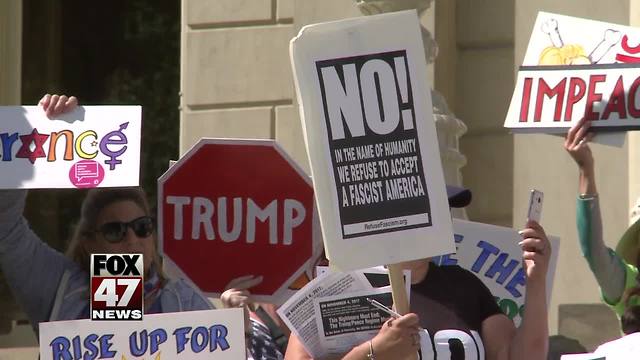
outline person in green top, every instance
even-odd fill
[[[625,293],[629,292],[640,285],[638,278],[638,267],[640,231],[640,209],[635,210],[635,222],[628,228],[619,241],[615,251],[605,246],[603,239],[602,221],[600,212],[598,195],[596,187],[593,155],[588,144],[595,133],[589,131],[590,121],[583,119],[568,131],[565,141],[564,147],[578,165],[579,173],[579,188],[580,194],[577,200],[577,222],[579,241],[582,253],[585,258],[599,285],[603,301],[611,307],[620,318],[628,307],[640,305],[640,296],[625,297]]]

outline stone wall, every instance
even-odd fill
[[[296,110],[293,106],[294,92],[288,50],[289,41],[294,35],[294,0],[221,0],[214,3],[206,0],[184,0],[183,5],[182,37],[181,116],[180,153],[184,154],[200,137],[275,139],[308,171],[306,155]]]
[[[468,210],[469,219],[475,221],[505,226],[522,226],[522,221],[512,221],[511,209],[513,193],[513,138],[503,127],[504,118],[512,94],[514,77],[510,70],[514,65],[513,53],[514,49],[514,4],[512,0],[498,0],[487,2],[471,0],[460,0],[455,2],[452,21],[455,25],[455,38],[456,54],[452,57],[443,57],[438,59],[437,65],[451,60],[455,61],[455,91],[449,99],[456,114],[468,126],[468,132],[460,139],[461,151],[467,158],[467,164],[462,170],[464,185],[472,189],[474,194],[473,201]],[[441,44],[440,36],[447,36],[436,31],[437,40]],[[438,1],[435,8],[446,2]],[[441,85],[436,82],[436,90]]]

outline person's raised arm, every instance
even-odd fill
[[[524,239],[519,243],[523,250],[523,264],[526,276],[526,287],[524,312],[520,326],[516,330],[512,322],[503,314],[493,315],[482,322],[483,341],[487,352],[487,360],[531,360],[546,359],[548,348],[548,329],[546,295],[546,278],[551,252],[551,247],[543,228],[534,221],[529,221],[526,228],[520,232]]]
[[[564,148],[577,164],[579,172],[579,191],[584,197],[597,195],[595,179],[595,174],[594,159],[590,148],[588,144],[595,134],[589,131],[590,127],[590,121],[585,118],[583,118],[570,129],[565,137]]]
[[[607,248],[604,242],[601,215],[595,177],[595,162],[588,142],[595,136],[589,131],[590,121],[583,118],[573,127],[568,132],[565,140],[564,147],[576,163],[579,171],[579,189],[580,195],[577,201],[577,219],[578,234],[581,250],[598,283],[605,301],[611,304],[617,303],[622,296],[625,286],[626,271],[622,259],[611,250]]]
[[[40,239],[30,228],[23,214],[27,190],[18,190],[0,190],[0,268],[17,301],[24,308],[35,329],[39,322],[48,320],[60,277],[65,267],[73,262],[44,243]],[[41,102],[46,100],[48,109],[52,116],[58,115],[58,111],[69,111],[75,108],[74,100],[67,104],[69,98],[64,97],[65,104],[59,106],[60,97],[45,96]]]
[[[519,244],[523,251],[523,262],[526,275],[526,288],[524,310],[521,324],[518,328],[511,343],[509,359],[545,359],[548,351],[548,319],[546,287],[546,280],[552,249],[544,229],[536,222],[530,220],[520,233],[523,239]]]

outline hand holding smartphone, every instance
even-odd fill
[[[527,219],[535,221],[540,223],[541,217],[542,208],[544,196],[543,192],[538,190],[532,189],[530,195],[529,205]]]

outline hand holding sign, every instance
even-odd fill
[[[580,171],[579,182],[579,190],[582,195],[595,195],[597,192],[595,181],[594,160],[592,153],[588,144],[594,136],[594,132],[589,132],[591,122],[583,118],[573,127],[568,132],[565,140],[564,147],[578,165]]]
[[[42,107],[45,112],[47,117],[50,119],[67,112],[74,110],[78,104],[78,99],[74,96],[67,97],[66,95],[49,94],[45,94],[38,104]]]
[[[249,305],[253,303],[248,289],[261,283],[263,279],[263,276],[247,275],[246,276],[242,276],[232,280],[225,288],[226,289],[221,296],[221,300],[226,307],[240,307]]]
[[[382,359],[406,359],[413,355],[418,351],[420,346],[419,337],[419,319],[416,314],[410,313],[396,319],[391,319],[384,323],[379,332],[371,341],[374,357]]]
[[[225,290],[220,297],[220,300],[225,308],[244,308],[244,323],[245,329],[250,329],[251,325],[249,319],[249,308],[253,306],[253,300],[249,291],[250,288],[261,283],[263,278],[262,276],[246,275],[232,280],[225,286]]]
[[[589,170],[593,168],[594,162],[592,154],[588,144],[596,133],[589,132],[591,122],[585,118],[582,118],[579,122],[574,125],[568,132],[565,139],[564,147],[582,170]]]
[[[263,281],[263,276],[246,275],[232,280],[225,288],[226,289],[222,294],[220,298],[221,301],[226,308],[238,308],[242,307],[244,309],[245,325],[245,329],[250,329],[249,308],[253,306],[254,302],[248,289],[259,284]]]

